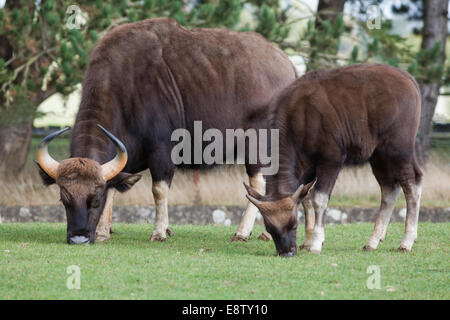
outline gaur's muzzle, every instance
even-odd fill
[[[70,238],[69,241],[70,244],[88,244],[90,239],[84,236],[74,236]]]

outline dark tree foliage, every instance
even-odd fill
[[[33,119],[38,115],[36,111],[39,104],[54,93],[58,92],[66,96],[75,90],[82,81],[91,51],[99,39],[107,32],[119,24],[155,17],[170,17],[187,27],[219,27],[234,28],[239,20],[242,4],[239,0],[208,1],[122,0],[103,1],[99,0],[76,0],[77,7],[72,7],[73,1],[63,0],[7,0],[4,8],[0,10],[0,173],[8,173],[15,174],[23,169],[29,144]]]

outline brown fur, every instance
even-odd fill
[[[309,178],[317,176],[315,191],[330,196],[339,172],[344,165],[360,164],[369,161],[372,166],[374,174],[382,187],[394,189],[398,185],[402,186],[407,197],[412,184],[416,185],[420,184],[422,174],[415,157],[414,144],[420,118],[420,92],[417,84],[413,77],[404,71],[385,65],[355,65],[328,71],[315,71],[296,80],[281,93],[274,101],[273,127],[280,129],[280,170],[276,175],[267,177],[267,195],[265,199],[269,204],[292,194],[302,175],[306,174]],[[278,215],[278,221],[273,223],[274,228],[286,227],[283,210],[273,206],[272,218]],[[316,210],[315,225],[323,225],[325,214],[318,216]]]
[[[213,127],[220,130],[239,128],[263,128],[269,125],[267,118],[269,101],[296,77],[294,66],[282,51],[258,34],[251,32],[237,32],[224,29],[187,29],[170,19],[156,18],[119,26],[115,28],[104,37],[93,51],[83,85],[83,95],[72,136],[71,153],[73,157],[88,157],[103,163],[115,156],[107,138],[96,128],[96,122],[101,124],[124,142],[129,153],[129,159],[124,172],[137,172],[149,168],[155,181],[164,180],[170,184],[174,167],[170,159],[170,152],[174,144],[170,140],[171,133],[178,128],[185,128],[192,132],[194,120],[202,120],[203,131]],[[249,166],[248,170],[252,173],[257,171]]]
[[[294,217],[292,213],[294,206],[296,209],[296,203],[291,197],[287,197],[276,201],[263,203],[262,205],[258,207],[260,211],[263,215],[265,220],[271,225],[272,225],[278,229],[282,229],[288,225],[290,230],[296,222],[296,214],[295,219],[291,219]]]
[[[278,106],[273,118],[273,126],[280,129],[280,169],[277,175],[269,178],[268,188],[270,194],[277,195],[290,194],[295,186],[297,180],[290,173],[289,157],[294,154],[298,162],[303,162],[303,168],[300,172],[305,173],[304,169],[322,164],[332,166],[360,164],[375,158],[381,153],[389,153],[392,166],[396,160],[403,160],[411,164],[418,171],[413,148],[420,117],[420,93],[414,78],[402,70],[382,65],[356,65],[328,71],[320,71],[305,75],[297,80],[282,92],[274,103]],[[397,183],[409,178],[396,173],[390,182]],[[319,179],[315,189],[322,189],[324,182]]]
[[[245,184],[244,184],[250,196],[252,196],[247,198],[257,206],[264,219],[264,222],[266,229],[271,235],[275,243],[276,249],[279,255],[293,256],[297,251],[296,240],[296,232],[298,224],[297,219],[297,204],[302,201],[304,201],[317,181],[315,179],[306,185],[300,185],[294,194],[277,200],[268,200],[269,198],[260,194],[255,190]]]
[[[100,190],[102,190],[106,183],[103,179],[102,174],[101,167],[99,163],[91,159],[85,158],[72,158],[61,161],[57,171],[56,183],[67,192],[69,193],[73,201],[74,198],[85,199],[90,195],[95,195]]]
[[[56,183],[59,185],[69,183],[73,181],[88,180],[96,184],[100,185],[104,185],[106,183],[103,179],[101,170],[101,166],[98,162],[88,158],[70,158],[61,161],[57,171]]]

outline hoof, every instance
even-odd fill
[[[241,235],[235,233],[231,239],[231,242],[237,242],[241,241],[242,242],[246,242],[248,241],[248,237],[245,237]]]
[[[409,249],[406,247],[402,245],[397,249],[399,253],[400,252],[409,252],[412,250],[410,249]]]
[[[313,249],[310,248],[309,251],[310,253],[315,254],[320,254],[321,252],[321,250]]]
[[[175,235],[173,231],[169,228],[166,229],[167,235],[171,237]]]
[[[166,237],[161,236],[163,235],[156,234],[152,234],[152,235],[149,240],[151,242],[162,242],[166,241]]]
[[[366,245],[363,247],[363,251],[369,252],[373,251],[377,250],[376,249],[369,246],[370,245]]]
[[[97,235],[95,239],[96,242],[104,242],[108,240],[109,240],[110,237],[108,236],[101,235]]]
[[[106,232],[107,231],[103,229],[103,230],[99,232],[97,230],[95,236],[95,241],[100,242],[104,242],[110,239],[110,233]]]
[[[272,240],[272,238],[270,234],[265,231],[257,238],[260,240],[264,241],[268,241]]]
[[[302,244],[299,246],[299,250],[304,250],[309,251],[310,249],[310,245]]]

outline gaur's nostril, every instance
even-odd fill
[[[291,251],[287,253],[284,253],[278,254],[282,257],[293,257],[295,254],[295,252]]]
[[[88,238],[84,236],[74,236],[69,239],[70,240],[70,244],[85,244],[89,243],[89,238]]]

